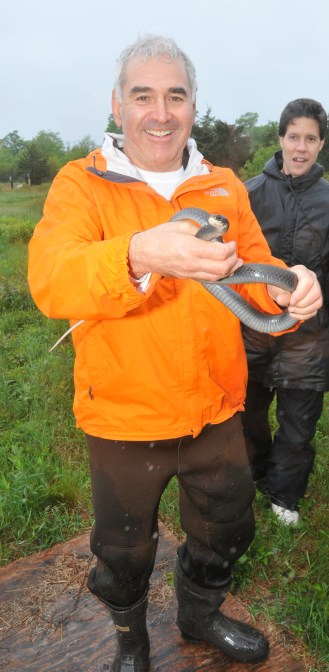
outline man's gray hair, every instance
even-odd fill
[[[197,87],[195,67],[189,57],[181,50],[173,39],[146,33],[145,37],[141,37],[135,42],[123,50],[118,59],[115,76],[114,87],[115,94],[118,100],[122,101],[122,91],[125,79],[126,70],[128,63],[136,57],[145,61],[151,58],[158,58],[165,55],[170,57],[173,62],[180,59],[184,62],[191,91],[192,101],[195,102]]]

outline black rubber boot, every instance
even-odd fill
[[[109,605],[110,612],[114,623],[116,627],[117,639],[117,651],[111,668],[111,672],[149,672],[149,655],[150,649],[149,638],[146,625],[147,597],[144,596],[141,600],[128,609],[122,610],[116,609]]]
[[[229,657],[234,660],[247,663],[257,663],[266,659],[269,653],[269,645],[267,640],[261,632],[247,624],[227,617],[220,612],[218,608],[225,598],[223,588],[217,589],[201,587],[191,581],[183,572],[177,558],[175,586],[178,605],[177,624],[182,634],[185,638],[197,641],[202,640],[212,644]]]

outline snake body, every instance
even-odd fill
[[[296,288],[298,279],[295,273],[286,269],[262,263],[244,265],[231,275],[214,282],[199,281],[209,292],[229,309],[245,325],[259,332],[268,333],[285,331],[295,325],[297,320],[291,317],[287,310],[278,315],[259,312],[245,301],[240,295],[227,285],[250,283],[263,283],[273,285],[291,293]],[[205,240],[217,240],[222,242],[222,235],[229,229],[229,221],[222,215],[212,215],[201,209],[192,207],[183,209],[174,215],[170,221],[192,220],[201,226],[196,234],[198,238]]]

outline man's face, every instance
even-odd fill
[[[113,92],[112,103],[113,116],[118,126],[122,126],[124,137],[124,152],[133,164],[143,169],[156,172],[173,171],[181,167],[183,151],[190,133],[195,117],[195,104],[192,99],[185,66],[182,60],[170,61],[169,57],[163,56],[159,58],[151,58],[145,61],[138,58],[132,60],[127,67],[121,103]]]
[[[323,146],[325,140],[320,140],[318,123],[313,119],[302,117],[297,117],[288,125],[286,133],[283,137],[280,137],[280,142],[283,158],[283,172],[288,175],[295,177],[308,173],[313,165],[316,161],[319,153]]]

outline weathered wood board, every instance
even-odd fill
[[[115,633],[106,608],[87,591],[85,579],[94,560],[89,550],[89,533],[65,543],[57,545],[47,551],[27,557],[0,569],[0,672],[105,672],[110,670],[115,650]],[[159,547],[151,585],[148,616],[148,622],[151,644],[151,672],[241,672],[245,670],[261,672],[307,672],[302,663],[293,659],[281,644],[276,641],[270,633],[266,633],[270,641],[271,649],[268,660],[258,665],[243,664],[231,661],[212,646],[204,644],[192,644],[184,641],[175,623],[176,611],[176,600],[170,580],[174,569],[177,540],[165,527],[161,525]],[[225,601],[225,614],[253,624],[253,619],[244,605],[229,593]]]

